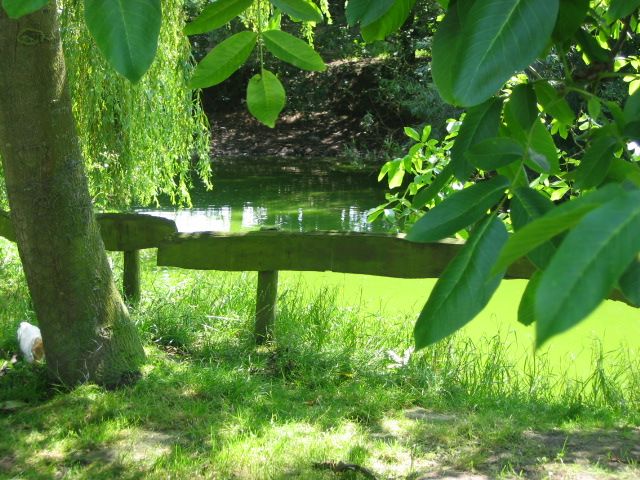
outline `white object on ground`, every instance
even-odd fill
[[[21,351],[26,361],[30,363],[41,360],[44,356],[44,351],[41,333],[39,328],[27,322],[21,322],[17,332],[17,336]]]

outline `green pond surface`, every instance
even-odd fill
[[[381,224],[372,225],[367,222],[367,211],[384,201],[384,191],[373,174],[332,172],[322,163],[301,160],[295,163],[282,163],[276,159],[261,164],[245,159],[216,165],[213,191],[207,191],[202,187],[194,189],[191,193],[193,209],[176,209],[170,206],[157,208],[138,208],[138,212],[161,216],[176,221],[179,230],[185,232],[207,231],[234,232],[254,230],[262,226],[277,227],[285,231],[305,231],[328,230],[371,232],[385,231],[385,226]]]
[[[189,232],[210,230],[228,232],[254,230],[264,225],[275,226],[287,231],[346,230],[365,232],[386,231],[385,225],[369,225],[366,220],[367,212],[384,201],[384,184],[378,184],[374,175],[331,173],[321,166],[301,160],[295,163],[279,162],[265,164],[247,159],[220,165],[216,172],[215,189],[209,192],[199,188],[192,192],[193,208],[180,210],[172,208],[138,209],[137,211],[174,219],[180,230]],[[436,280],[409,280],[325,272],[282,272],[281,281],[303,284],[310,294],[329,288],[338,291],[338,302],[343,306],[358,306],[373,319],[378,317],[416,319]],[[618,302],[608,301],[576,328],[552,340],[542,350],[550,361],[557,363],[559,371],[570,371],[582,376],[591,368],[594,342],[600,342],[605,353],[625,348],[638,358],[640,351],[640,311]],[[503,282],[490,303],[479,316],[462,331],[472,338],[489,337],[499,333],[510,346],[510,354],[522,362],[531,357],[533,350],[534,328],[522,326],[516,321],[518,303],[527,281],[510,280]]]

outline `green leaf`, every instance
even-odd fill
[[[477,183],[460,191],[454,193],[430,210],[416,222],[406,237],[409,241],[424,243],[436,241],[452,235],[476,222],[486,215],[487,211],[500,201],[509,185],[508,179],[497,175],[489,180]]]
[[[429,202],[435,198],[442,189],[450,180],[453,175],[453,169],[451,164],[449,163],[440,173],[436,175],[434,181],[427,187],[420,190],[413,199],[412,204],[412,208],[419,209],[423,207]]]
[[[539,173],[559,173],[559,156],[553,138],[542,121],[539,118],[533,125],[528,133],[525,161],[526,165]]]
[[[627,181],[632,183],[638,187],[640,187],[640,167],[637,163],[632,163],[621,158],[613,158],[612,163],[607,174],[607,178],[621,183]]]
[[[533,124],[538,119],[538,113],[536,97],[533,87],[529,84],[522,84],[514,87],[507,101],[504,106],[504,112],[505,120],[509,129],[515,132],[519,130],[524,131],[529,131]]]
[[[451,162],[453,166],[455,176],[461,181],[466,181],[473,171],[473,167],[466,157],[466,152],[474,145],[485,139],[495,137],[498,135],[500,124],[500,118],[502,103],[498,98],[493,98],[480,105],[470,108],[467,112],[451,151]]]
[[[521,298],[518,309],[518,322],[527,326],[532,324],[535,320],[535,297],[542,275],[542,271],[536,271],[529,280]]]
[[[84,14],[86,24],[100,51],[117,72],[133,82],[137,82],[152,64],[157,48],[161,22],[161,0],[85,0]]]
[[[414,330],[414,336],[417,349],[425,347],[442,339],[458,330],[474,318],[486,305],[497,288],[503,275],[490,275],[490,271],[502,246],[507,238],[506,229],[500,220],[492,215],[474,229],[469,239],[460,252],[450,263],[439,278],[416,323]]]
[[[563,43],[571,38],[581,26],[587,15],[589,7],[589,0],[560,0],[559,10],[558,15],[552,36],[553,40],[557,43]]]
[[[538,347],[551,337],[564,331],[575,325],[596,308],[601,301],[606,298],[640,250],[640,191],[633,191],[616,197],[587,214],[577,226],[568,234],[543,274],[537,291],[535,305],[537,338],[536,343]]]
[[[467,159],[475,166],[484,170],[493,170],[507,165],[522,158],[525,152],[521,144],[512,138],[504,137],[494,137],[482,141],[472,146],[467,153]]]
[[[587,110],[592,119],[598,119],[601,113],[601,105],[600,101],[598,97],[590,97],[587,104]]]
[[[369,43],[378,40],[384,40],[390,34],[396,31],[404,24],[412,10],[416,0],[395,0],[394,4],[384,15],[368,25],[361,28],[361,34],[364,40]]]
[[[547,196],[538,191],[528,187],[513,189],[513,197],[510,210],[512,222],[515,230],[519,230],[532,221],[544,215],[548,212],[554,209],[554,205]]]
[[[2,0],[2,5],[10,18],[16,19],[39,10],[40,9],[49,3],[49,0]]]
[[[313,3],[306,0],[269,0],[272,4],[290,17],[295,20],[310,21],[320,23],[323,21],[323,15],[319,8]]]
[[[640,119],[638,121],[627,123],[623,131],[623,135],[628,138],[634,141],[640,141]]]
[[[514,229],[518,231],[531,222],[543,216],[554,208],[554,204],[543,194],[528,187],[520,188],[514,190],[510,208],[510,215]],[[538,247],[530,251],[527,256],[536,267],[543,270],[547,265],[550,259],[555,253],[556,247],[550,242],[546,242]]]
[[[262,123],[272,128],[275,126],[275,122],[285,105],[286,100],[286,96],[284,88],[276,76],[268,70],[264,69],[261,74],[256,74],[250,79],[247,90],[247,105],[250,113]]]
[[[581,27],[576,33],[576,39],[578,44],[589,59],[590,61],[595,62],[607,63],[610,59],[610,51],[602,48],[593,35]]]
[[[450,7],[434,38],[432,70],[435,83],[441,95],[446,101],[455,105],[470,106],[480,104],[497,92],[513,73],[526,67],[543,52],[549,42],[559,9],[559,0],[500,0],[486,1],[460,0]]]
[[[613,198],[623,195],[624,191],[619,184],[609,184],[597,190],[558,206],[541,217],[526,225],[512,235],[501,253],[494,271],[498,272],[504,270],[515,261],[556,236],[577,225],[584,216]]]
[[[267,30],[263,35],[265,46],[273,55],[282,60],[304,70],[317,71],[324,71],[326,66],[320,56],[310,45],[288,33],[278,30]]]
[[[619,147],[617,138],[607,135],[600,135],[591,141],[578,167],[575,172],[575,183],[577,188],[586,189],[596,187],[603,182],[607,175],[616,151]]]
[[[497,169],[497,173],[504,176],[508,178],[511,184],[511,188],[527,187],[529,183],[526,171],[523,165],[519,163],[513,163]]]
[[[197,66],[189,84],[190,88],[203,88],[213,86],[222,82],[228,78],[245,63],[256,45],[257,39],[257,34],[250,31],[246,31],[237,33],[226,39],[209,52],[201,61]]]
[[[558,94],[554,87],[550,85],[547,81],[539,81],[534,84],[534,88],[539,102],[542,105],[544,112],[550,115],[556,119],[561,123],[565,125],[571,125],[575,119],[575,115],[566,100]]]
[[[618,19],[626,17],[633,13],[636,9],[640,7],[640,0],[611,0],[610,6],[607,13],[607,17],[611,23],[612,22]]]
[[[640,90],[631,96],[627,98],[623,111],[624,120],[626,124],[637,122],[640,118]]]
[[[349,0],[346,7],[346,16],[348,24],[352,26],[359,22],[360,22],[361,27],[366,27],[384,15],[391,7],[394,3],[394,0]]]
[[[381,181],[386,175],[388,180],[389,189],[393,189],[401,186],[405,175],[405,158],[397,158],[393,160],[387,161],[383,166],[378,176],[378,181]]]
[[[416,141],[416,142],[420,142],[421,140],[420,134],[414,129],[410,127],[404,127],[404,132],[406,136]]]
[[[620,289],[627,300],[635,307],[640,307],[640,257],[637,256],[627,268],[622,276],[619,280]]]
[[[197,18],[185,27],[184,32],[187,35],[191,35],[208,32],[216,29],[227,23],[247,9],[253,2],[253,0],[217,0],[208,5]]]

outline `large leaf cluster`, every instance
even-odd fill
[[[451,153],[449,167],[458,180],[471,186],[451,195],[424,214],[407,235],[411,241],[433,242],[468,230],[469,239],[460,255],[440,277],[416,324],[415,335],[418,348],[435,342],[471,320],[490,299],[496,277],[504,275],[511,263],[526,256],[536,271],[522,298],[518,313],[521,323],[536,323],[537,345],[577,324],[612,294],[637,307],[640,294],[640,169],[635,156],[627,149],[640,139],[640,91],[621,104],[597,96],[602,82],[611,77],[624,77],[633,93],[638,70],[619,70],[635,60],[624,60],[622,48],[627,41],[638,38],[638,4],[631,2],[599,2],[593,5],[587,0],[498,0],[452,0],[434,38],[432,72],[437,89],[447,102],[468,108]],[[543,78],[529,65],[550,55],[560,58],[566,68],[561,78]],[[563,204],[555,205],[549,184],[562,183]],[[569,154],[558,147],[570,136],[577,147]],[[498,225],[515,230],[514,235],[498,237]]]

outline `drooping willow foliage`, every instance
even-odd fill
[[[182,34],[184,22],[183,0],[162,0],[163,18],[157,55],[153,65],[139,83],[134,85],[117,74],[103,59],[84,24],[81,0],[65,0],[58,3],[61,7],[61,28],[74,112],[87,169],[92,197],[98,208],[126,208],[134,204],[146,204],[157,201],[159,195],[165,195],[175,204],[189,204],[189,188],[194,170],[206,184],[210,185],[209,140],[209,126],[198,100],[185,85],[193,66],[188,39]],[[6,208],[5,182],[1,181],[0,203]]]
[[[182,32],[184,24],[184,0],[162,0],[163,15],[157,55],[151,68],[138,84],[132,84],[120,76],[102,58],[83,21],[82,2],[77,0],[64,0],[61,18],[65,54],[74,110],[94,202],[101,207],[120,207],[135,204],[147,204],[157,200],[158,195],[165,194],[173,203],[186,204],[190,202],[188,190],[194,168],[208,186],[210,181],[209,144],[209,126],[198,100],[185,85],[193,67],[189,42]]]

